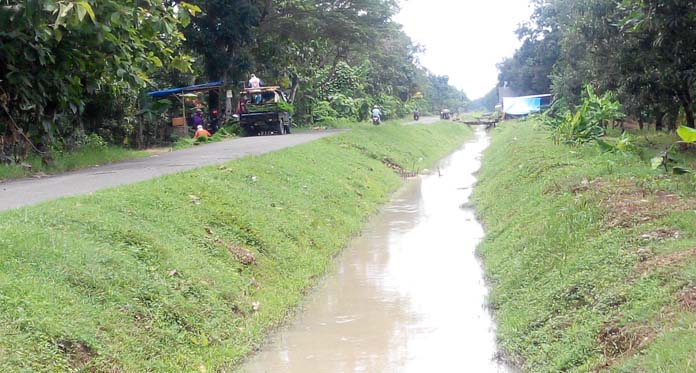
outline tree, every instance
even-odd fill
[[[17,144],[31,140],[42,147],[41,152],[46,156],[49,143],[54,143],[54,135],[62,135],[81,128],[81,118],[87,100],[102,92],[117,94],[121,91],[144,86],[153,70],[166,64],[185,69],[189,67],[186,57],[177,55],[174,50],[184,36],[178,30],[181,17],[177,17],[177,9],[155,0],[142,0],[137,3],[108,0],[34,0],[20,1],[10,0],[0,10],[0,43],[2,50],[0,54],[0,105],[2,109],[0,128],[6,139],[1,153],[6,155],[9,149],[16,157]],[[179,14],[183,12],[195,13],[197,9],[182,2]]]
[[[694,103],[693,92],[696,75],[696,0],[657,0],[649,1],[625,0],[622,4],[624,10],[627,14],[623,20],[624,30],[626,34],[650,43],[654,54],[652,61],[654,65],[661,73],[661,78],[672,90],[681,104],[685,112],[688,126],[694,128],[695,122],[693,107]]]

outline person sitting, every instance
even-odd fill
[[[251,78],[249,80],[248,84],[249,88],[256,89],[260,88],[261,84],[261,80],[254,75],[256,74],[251,74]]]
[[[204,129],[202,125],[198,125],[197,128],[196,132],[194,134],[193,138],[196,139],[202,136],[209,138],[212,136],[210,132],[205,129]]]

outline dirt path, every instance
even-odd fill
[[[242,138],[144,158],[85,169],[38,179],[24,179],[0,183],[0,211],[26,206],[62,197],[80,195],[115,186],[133,183],[203,166],[218,164],[250,155],[257,155],[305,143],[341,132],[336,130],[304,133],[282,136],[266,136]]]
[[[432,116],[434,117],[421,117],[419,121],[415,121],[405,122],[404,125],[426,124],[432,124],[439,121],[441,119],[438,117]]]

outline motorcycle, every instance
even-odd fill
[[[416,111],[415,113],[414,111],[413,118],[416,121],[418,121],[420,117],[420,113]]]
[[[373,115],[372,118],[372,124],[375,125],[379,125],[381,123],[381,119],[380,116],[376,115]]]

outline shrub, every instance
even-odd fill
[[[313,122],[320,123],[328,121],[335,121],[339,115],[337,111],[332,108],[330,103],[326,101],[319,101],[312,106],[312,118]]]
[[[575,113],[567,108],[564,102],[556,102],[543,118],[543,123],[552,128],[552,138],[555,143],[577,144],[593,141],[604,135],[606,126],[610,122],[622,119],[626,116],[621,111],[621,104],[616,100],[613,92],[608,91],[602,96],[597,96],[591,86],[586,85],[581,105],[575,108]]]

